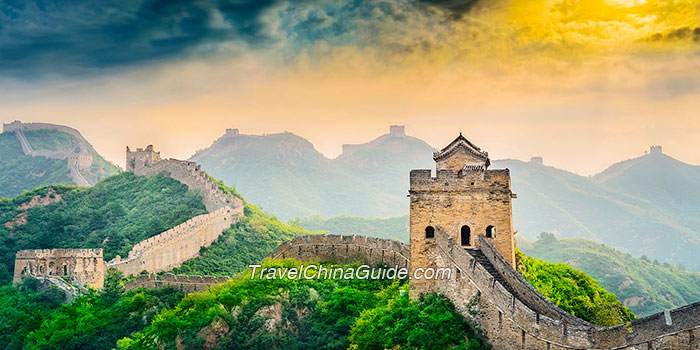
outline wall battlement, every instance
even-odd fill
[[[438,229],[435,236],[437,266],[452,266],[460,272],[451,280],[438,282],[438,290],[452,299],[458,307],[467,303],[475,295],[479,294],[481,311],[477,319],[481,328],[487,332],[495,349],[697,349],[700,343],[700,302],[669,311],[671,324],[667,324],[664,312],[631,322],[631,331],[623,324],[612,327],[600,327],[579,319],[561,310],[543,296],[510,266],[486,238],[482,237],[481,250],[500,276],[493,276],[484,266],[461,247],[447,234]],[[502,278],[507,287],[503,285],[498,278]]]
[[[166,271],[179,266],[185,261],[197,256],[201,247],[207,247],[218,238],[221,232],[237,221],[242,215],[242,207],[237,210],[229,207],[223,207],[212,213],[204,214],[193,218],[173,228],[139,243],[132,248],[127,258],[122,259],[119,255],[107,263],[107,268],[115,268],[121,271],[126,275],[138,275],[141,271],[156,272]]]
[[[630,331],[625,324],[606,328],[597,326],[568,314],[549,301],[519,275],[491,244],[488,238],[480,237],[480,250],[497,271],[499,276],[494,276],[485,265],[454,241],[452,237],[439,229],[434,238],[435,267],[451,267],[453,271],[451,279],[434,281],[437,291],[449,297],[463,314],[470,315],[466,307],[475,296],[479,295],[479,312],[475,319],[488,336],[495,349],[513,350],[518,349],[555,350],[564,349],[624,349],[628,350],[675,349],[696,349],[700,344],[700,302],[670,311],[671,324],[667,324],[667,319],[663,313],[632,321]],[[399,242],[361,236],[311,235],[297,237],[281,244],[267,257],[276,259],[293,258],[301,261],[318,260],[331,260],[344,263],[360,262],[371,265],[382,262],[392,265],[409,266],[410,246]],[[149,276],[142,276],[141,280],[147,280]]]
[[[275,259],[292,258],[300,261],[319,260],[332,260],[341,263],[351,263],[359,261],[372,265],[384,262],[390,266],[409,267],[410,257],[410,250],[407,244],[396,241],[356,235],[308,235],[295,237],[293,240],[282,243],[267,257]]]
[[[18,120],[16,120],[10,123],[3,123],[3,133],[9,132],[41,130],[46,129],[51,130],[55,130],[73,135],[79,139],[87,142],[80,132],[73,128],[65,126],[46,123],[23,123]]]
[[[139,149],[133,152],[127,147],[127,171],[130,171],[137,175],[151,177],[163,173],[167,176],[179,181],[187,186],[191,189],[199,192],[206,207],[208,212],[213,212],[220,208],[227,206],[235,209],[242,206],[242,202],[237,198],[232,198],[224,194],[218,187],[195,162],[185,161],[174,159],[160,159],[160,153],[153,150],[153,146],[149,145],[146,149]]]
[[[472,191],[480,189],[500,190],[510,192],[510,173],[508,169],[504,169],[476,171],[437,170],[434,178],[430,169],[417,169],[410,172],[410,191],[433,190],[460,191]]]
[[[356,236],[311,236],[299,237],[280,245],[270,257],[275,258],[291,257],[303,260],[335,260],[341,262],[359,261],[370,264],[389,259],[403,258],[411,273],[418,268],[448,268],[454,272],[447,279],[427,280],[410,279],[410,295],[414,298],[425,292],[439,292],[450,298],[462,314],[472,318],[472,310],[467,309],[474,300],[478,300],[478,313],[474,318],[496,350],[625,349],[629,350],[678,349],[700,350],[700,303],[633,321],[630,327],[626,325],[604,328],[577,318],[560,309],[532,286],[514,268],[515,263],[511,200],[517,197],[510,191],[510,174],[508,170],[487,170],[490,163],[488,155],[460,134],[451,144],[433,155],[436,162],[436,177],[431,177],[431,170],[413,170],[410,174],[410,247],[396,242]]]
[[[174,179],[188,186],[190,190],[198,191],[207,209],[208,213],[193,218],[173,228],[140,242],[133,247],[126,258],[118,256],[107,263],[108,267],[116,268],[128,275],[138,275],[141,271],[154,272],[166,271],[179,266],[185,261],[197,256],[201,247],[205,247],[211,245],[225,229],[229,227],[243,216],[243,203],[240,199],[228,196],[219,189],[218,185],[201,170],[199,165],[193,162],[170,159],[160,159],[160,152],[154,151],[153,146],[149,145],[145,148],[137,148],[135,152],[126,147],[127,171],[131,171],[136,175],[150,177],[161,174]]]
[[[203,291],[212,286],[224,283],[231,278],[227,276],[211,276],[189,275],[177,275],[166,273],[159,279],[156,274],[144,274],[130,280],[125,283],[125,289],[128,291],[140,288],[155,289],[166,287],[171,287],[186,293],[191,293]]]

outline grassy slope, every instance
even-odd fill
[[[566,263],[587,273],[609,291],[614,292],[621,301],[640,317],[694,302],[700,301],[700,273],[686,271],[668,266],[662,266],[640,259],[598,243],[579,239],[562,239],[558,240],[539,240],[530,245],[524,244],[518,244],[524,253],[546,261]]]
[[[61,184],[74,185],[70,178],[66,160],[27,156],[22,153],[21,146],[14,133],[0,133],[0,197],[14,197],[26,190],[50,185]],[[50,150],[76,152],[80,150],[78,145],[83,142],[72,135],[55,130],[33,130],[24,133],[34,150]],[[92,147],[88,145],[88,150],[93,156],[93,163],[89,171],[82,173],[88,180],[96,182],[100,179],[117,174],[120,169],[103,159]]]
[[[22,152],[20,143],[13,133],[0,133],[0,197],[13,197],[19,195],[22,191],[51,184],[73,184],[68,175],[68,169],[66,161],[62,160],[39,157],[25,156]]]

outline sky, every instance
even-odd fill
[[[662,144],[666,153],[689,163],[700,163],[700,0],[225,0],[15,1],[0,1],[0,121],[48,122],[75,127],[109,160],[123,166],[125,146],[142,147],[152,143],[166,157],[185,158],[208,146],[228,128],[239,128],[243,134],[258,134],[290,131],[311,141],[327,157],[337,157],[343,143],[363,143],[387,132],[389,124],[405,125],[408,133],[440,149],[461,132],[496,159],[543,156],[546,164],[588,175],[596,173],[615,162],[641,155],[653,144]]]

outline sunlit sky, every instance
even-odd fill
[[[386,132],[391,124],[406,125],[408,134],[422,139],[437,148],[445,145],[461,132],[497,159],[543,156],[546,164],[588,175],[599,172],[612,163],[640,155],[652,144],[662,144],[667,154],[696,165],[700,160],[700,0],[420,0],[204,1],[131,0],[93,3],[46,0],[0,3],[0,121],[39,121],[75,126],[108,159],[123,166],[125,146],[140,147],[153,143],[167,157],[186,158],[208,145],[228,128],[239,128],[242,133],[257,134],[290,131],[310,140],[327,157],[337,157],[343,143],[366,142]]]

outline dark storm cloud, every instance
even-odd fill
[[[0,75],[33,76],[48,74],[62,74],[81,73],[108,68],[124,66],[159,59],[188,55],[194,50],[206,49],[206,44],[228,41],[239,42],[249,45],[262,45],[272,40],[266,32],[260,17],[280,0],[212,0],[194,1],[172,0],[132,0],[98,1],[52,0],[14,1],[0,1]]]
[[[448,12],[451,18],[456,19],[460,18],[471,10],[474,5],[480,1],[478,0],[419,0],[423,3],[432,6],[440,8]]]
[[[95,1],[73,0],[0,0],[0,76],[31,78],[56,75],[69,76],[108,72],[122,68],[174,59],[240,51],[242,49],[271,47],[278,42],[279,56],[292,55],[320,41],[330,45],[381,45],[379,31],[387,30],[383,23],[406,23],[412,15],[446,14],[450,18],[458,18],[468,11],[477,0],[293,0],[99,0]]]

